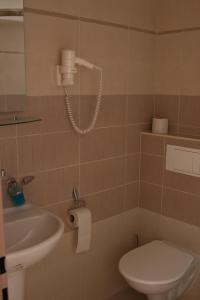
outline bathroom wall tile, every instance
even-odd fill
[[[143,125],[131,125],[126,127],[126,151],[128,154],[131,153],[140,152],[140,132],[146,130],[147,130],[151,127],[150,126],[149,124],[145,124]]]
[[[26,96],[22,94],[23,95],[7,95],[6,98],[6,112],[23,112],[25,108],[26,102]]]
[[[128,182],[135,181],[139,179],[139,175],[140,161],[140,154],[136,154],[134,155],[130,155],[126,157],[126,175],[125,179],[127,183]]]
[[[200,149],[200,141],[186,138],[187,139],[182,138],[184,139],[178,139],[180,138],[176,139],[175,137],[170,137],[172,138],[167,137],[165,140],[165,144],[167,145],[167,144],[180,146],[184,147]]]
[[[116,125],[123,125],[125,121],[126,100],[126,96],[122,95],[103,95],[99,113],[95,127],[106,127]],[[95,95],[90,95],[84,96],[83,94],[80,98],[81,123],[82,128],[83,127],[87,127],[91,122],[95,108],[96,104],[97,96]]]
[[[197,127],[200,127],[199,112],[200,114],[200,97],[183,96],[181,97],[180,116],[180,123],[181,125],[185,125]]]
[[[26,70],[27,94],[35,96],[42,95],[63,95],[63,88],[57,86],[56,79],[56,66],[60,61],[60,57],[61,49],[73,49],[78,51],[78,40],[79,28],[78,21],[71,20],[60,18],[56,18],[49,16],[27,13],[25,15],[25,50],[27,54],[26,57]],[[70,94],[79,93],[79,77],[76,73],[75,85],[70,88]]]
[[[80,158],[81,162],[83,162],[101,159],[117,156],[123,155],[125,151],[125,131],[124,127],[116,127],[112,128],[108,128],[98,129],[94,130],[86,136],[80,138]]]
[[[142,62],[131,62],[131,60],[127,66],[127,78],[128,76],[127,83],[127,94],[144,95],[154,95],[155,91],[154,84],[154,63],[149,63],[149,64]]]
[[[45,208],[56,215],[62,219],[65,225],[65,232],[72,231],[72,230],[66,221],[67,213],[68,209],[70,209],[71,208],[73,204],[72,200],[70,200],[62,202],[58,203],[53,204],[55,205],[45,206]]]
[[[0,138],[5,138],[16,137],[16,126],[14,125],[12,126],[0,126]],[[11,118],[13,117],[9,114],[8,116],[6,113],[6,117],[3,115],[4,116],[0,115],[1,120],[5,118]]]
[[[40,97],[27,97],[26,108],[23,115],[31,115],[38,118],[41,118],[41,121],[39,122],[27,124],[22,124],[18,126],[18,135],[20,136],[34,134],[50,132],[63,131],[72,129],[69,120],[64,103],[64,96],[44,96]],[[70,100],[71,105],[74,118],[77,123],[79,122],[79,96],[72,96]]]
[[[129,35],[127,30],[119,28],[114,28],[102,25],[80,22],[80,56],[90,61],[95,64],[100,66],[103,70],[103,95],[114,94],[120,94],[124,95],[126,92],[127,70],[126,66],[128,57],[128,43]],[[94,95],[97,93],[99,81],[99,76],[98,72],[92,72],[82,68],[81,71],[81,78],[80,82],[81,86],[81,94],[85,94]]]
[[[186,126],[179,126],[179,135],[184,137],[199,138],[200,138],[200,127]]]
[[[54,0],[42,0],[44,1],[36,0],[25,0],[24,2],[24,6],[27,8],[31,8],[35,9],[44,10],[51,12],[65,14],[80,15],[80,0],[78,0],[68,1],[66,6],[66,1],[64,0],[60,0],[58,5]]]
[[[89,209],[91,210],[92,214],[92,218],[93,222],[94,222],[108,218],[114,215],[119,214],[123,211],[124,193],[124,187],[120,187],[118,188],[114,188],[110,190],[101,192],[96,194],[86,196],[84,199],[86,202]]]
[[[198,0],[183,0],[182,3],[183,1],[182,5],[184,9],[184,25],[186,28],[189,27],[199,27],[200,25],[200,20],[199,22],[200,16],[200,4]]]
[[[156,62],[160,64],[164,63],[165,64],[169,64],[171,65],[179,63],[180,65],[180,60],[182,52],[182,42],[183,42],[182,38],[182,34],[178,33],[172,33],[174,34],[158,35],[156,38]]]
[[[72,197],[72,190],[74,186],[79,187],[78,166],[73,167],[63,168],[57,170],[44,172],[36,174],[34,179],[31,183],[24,187],[25,194],[27,201],[39,206],[45,206],[53,204],[64,201]]]
[[[110,188],[116,186],[122,185],[124,182],[124,158],[113,158],[115,159],[104,160],[96,162],[86,164],[82,164],[80,168],[80,182],[81,194],[83,195],[99,191]]]
[[[180,95],[181,91],[181,73],[182,71],[179,63],[169,64],[168,64],[164,62],[165,63],[163,63],[159,65],[157,63],[155,73],[156,73],[155,86],[155,93],[158,95],[163,94],[163,95],[167,94],[176,95]]]
[[[174,132],[174,128],[175,129],[178,122],[179,112],[179,97],[177,96],[169,96],[159,95],[161,96],[156,96],[155,109],[155,117],[160,118],[168,118],[169,122],[169,130],[170,132]]]
[[[2,22],[1,26],[0,31],[1,40],[3,41],[0,46],[0,51],[9,51],[20,52],[24,52],[24,33],[23,22]]]
[[[190,193],[200,196],[200,178],[182,174],[173,172],[165,171],[165,186],[169,187],[173,189]]]
[[[124,206],[124,210],[130,210],[130,209],[138,207],[139,201],[139,181],[137,182],[133,182],[126,185],[125,186],[125,193]]]
[[[21,174],[34,172],[56,168],[76,164],[78,161],[78,137],[72,132],[68,132],[64,133],[53,134],[43,135],[39,135],[23,137],[19,138],[19,169]]]
[[[141,137],[141,151],[144,153],[160,155],[163,155],[164,151],[164,139],[161,137],[154,135],[142,134]]]
[[[107,1],[105,0],[100,1],[96,0],[85,0],[84,2],[80,1],[80,15],[84,17],[97,19],[103,21],[111,22],[120,24],[129,25],[130,25],[131,17],[131,1],[129,0],[121,1],[123,0],[111,0],[108,5]]]
[[[154,1],[140,0],[133,1],[129,0],[121,1],[122,0],[113,1],[115,0],[110,1],[108,7],[106,0],[100,2],[96,0],[95,1],[87,0],[83,4],[81,1],[81,15],[83,16],[96,18],[101,20],[108,21],[141,28],[151,30],[155,29],[155,23],[154,12],[155,14],[154,5],[155,5]]]
[[[181,62],[182,60],[181,69],[181,94],[184,95],[198,96],[200,95],[200,91],[198,79],[200,71],[199,72],[200,64],[200,56],[199,52],[200,42],[199,30],[195,31],[184,32],[182,35],[182,45]]]
[[[139,63],[144,63],[149,64],[154,63],[155,59],[156,36],[152,34],[147,34],[142,32],[131,30],[130,33],[130,58],[130,62]]]
[[[6,95],[2,95],[4,94],[0,95],[0,112],[2,113],[6,112]],[[0,82],[0,86],[1,90],[5,89],[3,88],[3,84],[4,83]]]
[[[182,38],[182,35],[178,33],[176,33],[169,35],[158,35],[156,38],[156,47],[155,76],[155,90],[156,94],[176,95],[180,95],[181,89],[181,79],[182,75],[181,62]]]
[[[172,30],[179,29],[185,27],[184,25],[185,21],[185,16],[184,11],[183,0],[175,0],[177,1],[170,0],[166,1],[164,0],[160,0],[158,1],[157,2],[157,15],[156,13],[157,19],[156,17],[157,29],[159,31]]]
[[[14,138],[10,138],[8,139],[2,139],[0,142],[0,164],[1,168],[5,169],[8,176],[16,176],[17,174],[17,140]]]
[[[132,6],[131,9],[131,17],[132,17],[131,21],[131,25],[133,26],[137,26],[143,28],[145,28],[151,30],[155,30],[155,22],[156,10],[155,10],[157,3],[155,0],[150,1],[146,0],[138,0],[132,1],[133,0],[130,1]]]
[[[141,179],[150,183],[161,184],[162,182],[163,161],[163,158],[161,157],[150,155],[143,154],[142,156],[141,169]]]
[[[165,189],[164,191],[163,208],[163,214],[170,217],[192,224],[200,226],[199,216],[200,202],[200,198],[196,196],[178,191],[173,190],[169,189]]]
[[[159,213],[161,213],[161,204],[162,188],[161,186],[153,185],[145,182],[141,182],[141,189],[140,202],[140,206],[146,209]]]
[[[153,96],[149,96],[147,95],[143,96],[137,95],[129,95],[128,98],[128,104],[126,121],[128,124],[143,123],[150,123],[152,119],[153,111]]]

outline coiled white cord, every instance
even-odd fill
[[[97,66],[94,66],[95,69],[99,71],[100,75],[99,84],[99,88],[98,92],[96,105],[94,113],[92,120],[90,124],[87,128],[83,129],[79,128],[74,119],[71,106],[70,99],[68,91],[66,87],[64,87],[65,95],[65,105],[66,111],[73,129],[79,134],[83,134],[82,135],[89,133],[94,127],[96,123],[98,115],[100,108],[102,98],[103,86],[103,73],[101,68]]]

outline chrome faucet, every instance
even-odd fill
[[[27,176],[22,178],[21,182],[18,182],[14,177],[10,177],[7,181],[7,191],[9,195],[10,196],[12,197],[18,195],[18,194],[23,193],[23,186],[29,184],[34,178],[34,176]]]

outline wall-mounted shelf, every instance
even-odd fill
[[[29,123],[41,121],[41,119],[39,118],[28,116],[23,117],[13,116],[13,118],[3,119],[1,120],[0,118],[0,126],[16,125],[17,124]]]
[[[171,138],[185,140],[189,140],[198,141],[198,142],[200,141],[200,137],[197,137],[188,135],[174,134],[175,133],[161,134],[153,133],[150,131],[142,131],[141,134],[144,135],[159,136],[165,138]]]

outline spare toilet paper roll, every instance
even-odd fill
[[[77,244],[76,253],[80,253],[86,251],[90,248],[91,238],[91,233],[92,221],[90,209],[83,207],[81,208],[74,209],[69,211],[68,220],[69,225],[73,228],[77,228],[78,230],[78,239]]]
[[[152,127],[152,133],[167,134],[168,132],[168,119],[163,119],[165,118],[160,119],[156,118],[153,118]]]

